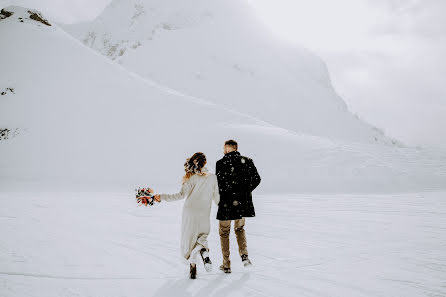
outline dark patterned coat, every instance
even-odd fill
[[[219,187],[220,199],[217,216],[217,220],[231,220],[240,219],[243,217],[255,217],[255,211],[252,199],[252,192],[260,183],[261,179],[259,175],[252,159],[240,155],[239,151],[234,151],[229,153],[228,153],[216,163],[216,173]]]

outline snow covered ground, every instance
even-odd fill
[[[302,97],[302,102],[274,105],[288,115],[292,107],[302,111],[302,125],[294,130],[287,125],[281,126],[258,113],[223,104],[206,96],[212,88],[205,89],[203,94],[190,93],[170,82],[156,83],[147,75],[134,73],[88,48],[55,25],[49,26],[35,19],[34,12],[22,7],[8,7],[9,16],[3,14],[0,24],[0,34],[6,42],[0,47],[0,128],[9,134],[0,143],[0,297],[35,296],[290,296],[446,296],[446,191],[446,152],[441,150],[424,150],[399,145],[351,115],[330,87],[324,68],[310,67],[322,81],[300,77],[304,94],[329,92],[329,96]],[[263,180],[255,198],[258,217],[247,221],[249,251],[255,267],[246,271],[237,259],[236,245],[232,244],[233,274],[225,275],[215,271],[208,274],[200,266],[198,280],[192,281],[187,278],[188,268],[179,257],[179,239],[181,203],[163,204],[150,208],[137,207],[131,190],[148,182],[161,192],[173,191],[180,178],[184,159],[199,150],[207,154],[210,171],[221,154],[222,141],[230,138],[238,139],[242,153],[254,158]],[[211,255],[217,267],[221,260],[214,208],[212,216]],[[174,83],[182,82],[182,74],[167,67],[156,75],[177,74]],[[247,85],[263,86],[266,79],[255,79]],[[178,32],[162,32],[167,41]],[[137,58],[127,53],[120,60]],[[302,62],[314,61],[304,54]],[[283,115],[279,112],[273,115],[279,120]],[[126,8],[125,1],[114,1]],[[278,194],[288,192],[314,194]],[[194,88],[207,83],[197,82]],[[410,192],[417,194],[388,194]]]
[[[384,195],[254,195],[258,216],[247,221],[248,246],[254,266],[247,271],[238,259],[234,235],[231,234],[233,273],[228,276],[216,270],[221,261],[215,207],[212,212],[210,241],[211,255],[214,262],[214,272],[206,273],[200,265],[197,280],[188,279],[188,268],[179,257],[179,239],[181,202],[162,203],[151,208],[138,207],[130,191],[126,193],[0,193],[0,297],[43,296],[47,297],[98,296],[293,296],[406,296],[446,296],[446,192]]]

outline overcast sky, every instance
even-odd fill
[[[446,49],[446,1],[440,0],[250,0],[259,15],[274,32],[290,42],[300,43],[316,51],[328,64],[333,83],[352,111],[356,113],[362,118],[409,144],[446,144],[446,60],[444,56]]]
[[[259,17],[275,34],[291,43],[297,43],[311,49],[324,59],[328,66],[335,88],[347,103],[352,111],[367,121],[383,129],[388,134],[412,145],[446,145],[446,60],[444,56],[446,49],[446,0],[248,0]],[[36,0],[0,0],[0,6],[17,3],[42,10],[49,18],[61,22],[70,23],[89,20],[93,18],[103,10],[110,0],[39,0],[37,5]]]

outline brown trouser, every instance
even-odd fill
[[[230,268],[230,258],[229,239],[231,223],[231,220],[224,220],[219,222],[219,232],[220,236],[222,253],[223,257],[223,266],[226,268]],[[245,233],[244,227],[245,223],[245,218],[241,218],[243,219],[238,219],[234,221],[234,229],[239,249],[240,256],[244,255],[248,255],[246,238]]]

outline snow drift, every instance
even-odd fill
[[[108,190],[114,187],[129,190],[138,185],[150,185],[162,191],[179,186],[185,158],[197,151],[203,151],[208,157],[210,170],[221,155],[223,141],[231,137],[239,141],[241,153],[254,158],[263,180],[260,191],[350,191],[429,190],[443,187],[446,183],[446,156],[391,145],[361,144],[307,135],[282,128],[218,104],[182,93],[153,82],[129,71],[90,49],[49,21],[50,26],[31,17],[32,11],[19,7],[6,7],[12,15],[0,20],[0,35],[3,41],[0,50],[0,90],[10,90],[0,97],[0,128],[10,131],[0,142],[0,189],[9,190],[24,187],[33,191],[38,188],[58,188]]]
[[[268,33],[252,14],[252,9],[242,0],[196,0],[188,1],[166,0],[114,0],[97,19],[90,23],[70,25],[63,27],[86,45],[115,60],[131,71],[187,94],[222,104],[265,120],[273,124],[301,133],[312,135],[363,142],[392,142],[382,132],[366,124],[350,113],[344,102],[333,90],[325,64],[317,57],[303,48],[295,48],[281,42]]]

